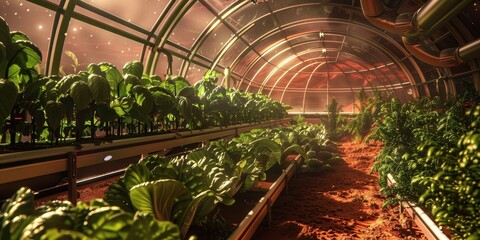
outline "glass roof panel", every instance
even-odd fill
[[[121,69],[126,62],[139,59],[143,46],[138,43],[120,36],[84,23],[74,19],[72,19],[69,26],[63,50],[66,51],[71,51],[78,59],[79,65],[76,70],[85,70],[90,63],[109,62]],[[65,54],[63,54],[61,64],[65,73],[73,73],[72,60]]]
[[[169,40],[179,45],[190,49],[200,34],[208,25],[215,17],[201,2],[196,2],[187,12],[181,19],[175,27],[175,28],[169,37]]]
[[[214,59],[215,57],[224,46],[230,38],[234,37],[234,33],[227,28],[224,24],[220,23],[208,36],[207,38],[202,44],[200,48],[197,53],[211,59]]]
[[[220,59],[219,63],[224,66],[229,66],[232,64],[236,57],[238,57],[248,46],[242,41],[237,39],[233,44],[227,51],[225,55]]]
[[[135,35],[139,35],[143,34],[145,37],[148,33],[149,32],[145,29],[144,28],[142,34],[137,31],[139,29],[133,29],[130,27],[126,26],[123,24],[107,18],[103,16],[84,8],[80,7],[75,7],[75,12],[83,15],[115,28],[120,29],[124,31]]]
[[[237,72],[239,74],[243,76],[244,75],[246,70],[247,70],[248,65],[258,57],[258,55],[256,52],[252,51],[248,51],[245,56],[240,59],[234,67],[233,70]]]
[[[19,31],[25,33],[34,44],[39,48],[42,53],[42,66],[45,66],[48,52],[48,47],[52,30],[52,27],[55,16],[55,12],[23,0],[16,0],[14,1],[4,1],[0,2],[0,16],[4,18],[9,26],[10,31]]]
[[[186,75],[186,79],[192,84],[193,84],[197,82],[203,78],[203,76],[207,69],[201,66],[195,64],[191,64],[188,69],[188,71]]]
[[[259,4],[255,6],[248,4],[236,11],[228,17],[225,20],[232,25],[235,29],[239,30],[246,26],[250,24],[258,18],[265,15],[269,13],[269,11],[267,7],[261,6],[263,4]],[[211,0],[217,2],[221,2],[223,1]]]
[[[140,26],[147,29],[151,29],[155,21],[158,18],[169,1],[167,0],[142,0],[141,4],[139,3],[132,4],[128,4],[124,1],[97,0],[96,0],[84,0],[82,1],[104,10],[117,16],[129,22],[131,22]]]
[[[234,0],[224,0],[220,1],[216,0],[205,0],[205,2],[209,4],[218,14],[230,5],[236,1]]]
[[[272,16],[273,15],[269,15],[259,20],[259,21],[254,22],[256,23],[243,35],[250,43],[253,43],[256,39],[269,32],[277,28],[279,28],[278,27],[275,20]]]

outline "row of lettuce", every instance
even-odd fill
[[[103,199],[94,200],[89,203],[81,202],[74,206],[68,202],[53,201],[34,208],[33,192],[24,187],[2,205],[0,220],[0,239],[7,239],[174,239],[185,238],[192,223],[197,223],[210,216],[218,204],[232,205],[236,192],[251,189],[256,180],[265,180],[267,171],[275,166],[284,168],[288,165],[287,156],[297,153],[304,157],[303,167],[318,171],[330,168],[330,163],[340,158],[327,139],[326,128],[321,125],[299,124],[294,126],[272,129],[257,129],[239,136],[230,141],[222,140],[211,142],[208,146],[191,151],[187,154],[171,158],[152,155],[129,167],[122,178],[110,186]]]
[[[391,197],[387,200],[386,205],[403,200],[409,200],[420,204],[430,211],[436,222],[450,231],[456,239],[478,239],[480,235],[480,148],[480,105],[478,105],[479,97],[460,97],[449,100],[443,100],[439,98],[428,99],[424,98],[402,104],[398,100],[383,98],[378,94],[367,106],[358,117],[355,124],[359,126],[369,126],[360,118],[375,119],[371,135],[366,138],[367,142],[374,141],[381,141],[384,145],[372,170],[378,171],[380,177],[379,181],[383,193]],[[398,183],[393,186],[387,186],[387,174],[391,174]]]
[[[128,62],[121,70],[107,62],[89,65],[87,70],[64,76],[40,76],[35,68],[41,63],[42,55],[38,48],[33,44],[25,34],[15,31],[11,32],[6,22],[0,16],[0,96],[0,138],[3,143],[9,142],[13,145],[23,136],[29,136],[30,142],[49,140],[58,144],[59,139],[74,138],[78,142],[84,137],[94,138],[97,130],[102,130],[107,136],[120,135],[127,133],[144,134],[154,132],[160,132],[171,129],[194,129],[279,119],[285,117],[287,106],[260,94],[252,94],[216,85],[220,73],[213,71],[207,71],[203,79],[192,85],[186,79],[176,76],[167,76],[163,80],[158,76],[145,74],[143,64],[137,61]]]

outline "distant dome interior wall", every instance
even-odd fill
[[[356,112],[357,92],[364,88],[369,95],[376,88],[404,101],[421,96],[449,96],[480,88],[480,0],[404,0],[400,1],[382,0],[258,0],[255,5],[249,0],[197,0],[145,0],[140,4],[126,4],[121,1],[93,0],[9,0],[0,3],[0,14],[9,23],[12,30],[25,32],[43,53],[42,73],[47,74],[67,74],[86,69],[89,63],[108,61],[121,68],[125,62],[136,59],[143,62],[147,72],[164,77],[168,69],[175,75],[183,76],[193,83],[201,79],[205,70],[212,69],[222,72],[228,67],[232,73],[229,85],[249,92],[262,93],[292,106],[292,112],[322,113],[331,99],[336,99],[346,112]],[[171,67],[167,68],[169,52],[171,55]]]

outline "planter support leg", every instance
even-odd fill
[[[68,155],[68,161],[67,165],[68,169],[68,198],[70,202],[74,205],[76,205],[77,201],[77,156],[75,152],[69,152]]]

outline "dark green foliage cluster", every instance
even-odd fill
[[[30,142],[49,140],[58,144],[60,139],[75,138],[77,143],[84,138],[96,139],[96,131],[101,130],[109,138],[121,137],[126,134],[139,135],[158,133],[173,129],[197,129],[218,126],[265,121],[284,118],[289,107],[273,100],[264,95],[247,93],[217,85],[219,73],[211,70],[207,71],[204,77],[192,86],[188,80],[178,76],[167,76],[163,80],[159,76],[145,74],[143,63],[136,61],[127,62],[121,70],[109,62],[91,63],[85,71],[63,76],[40,76],[35,68],[41,61],[41,53],[25,34],[18,32],[11,32],[6,22],[0,16],[0,101],[0,138],[3,143],[9,141],[11,145],[15,145],[16,140],[22,136],[30,136]]]
[[[341,109],[342,108],[334,98],[333,98],[329,104],[327,106],[327,117],[326,124],[325,122],[327,132],[329,139],[333,140],[335,141],[340,139],[346,133],[343,126],[346,122],[346,119],[342,116],[340,115]]]
[[[372,126],[374,122],[379,116],[381,106],[385,100],[386,97],[382,96],[381,92],[375,89],[371,98],[366,93],[364,89],[363,89],[358,93],[357,97],[359,101],[359,106],[357,106],[359,113],[350,121],[346,127],[347,131],[351,133],[356,139],[362,140],[369,134]]]
[[[142,213],[132,214],[124,211],[118,207],[112,206],[101,200],[94,200],[88,204],[81,202],[75,206],[66,201],[52,201],[35,208],[35,204],[32,191],[26,188],[22,188],[2,205],[0,212],[0,239],[7,239],[11,240],[24,239],[69,239],[73,240],[94,239],[116,240],[121,239],[133,240],[140,239],[153,239],[157,240],[164,239],[180,239],[180,233],[178,227],[173,223],[166,221],[157,221],[152,214],[146,213]]]
[[[398,200],[407,199],[428,206],[439,225],[448,226],[457,238],[466,238],[480,234],[479,226],[480,218],[480,178],[479,156],[477,147],[479,142],[479,120],[480,106],[468,114],[464,104],[466,99],[462,98],[447,101],[443,101],[438,98],[430,99],[423,98],[403,105],[397,100],[393,99],[382,106],[380,113],[380,117],[375,123],[373,134],[366,140],[377,140],[384,143],[384,147],[378,157],[373,169],[379,172],[382,192]],[[398,183],[394,186],[387,186],[387,176],[390,172]],[[387,202],[395,202],[394,199]]]
[[[179,239],[185,237],[192,223],[218,223],[218,219],[209,219],[218,204],[230,205],[234,203],[234,195],[240,190],[249,190],[257,179],[266,180],[266,171],[276,165],[284,167],[285,159],[292,154],[300,154],[308,163],[316,168],[326,165],[313,163],[313,157],[332,158],[332,154],[327,153],[332,148],[325,146],[327,142],[325,127],[318,125],[300,124],[291,127],[272,129],[257,129],[239,136],[230,141],[222,140],[212,142],[207,146],[173,158],[150,156],[127,168],[123,177],[109,187],[103,200],[94,200],[88,204],[81,202],[75,207],[68,202],[50,202],[34,208],[33,193],[28,189],[22,188],[2,206],[0,218],[0,239],[165,239]],[[307,157],[306,151],[322,151],[324,153]]]

